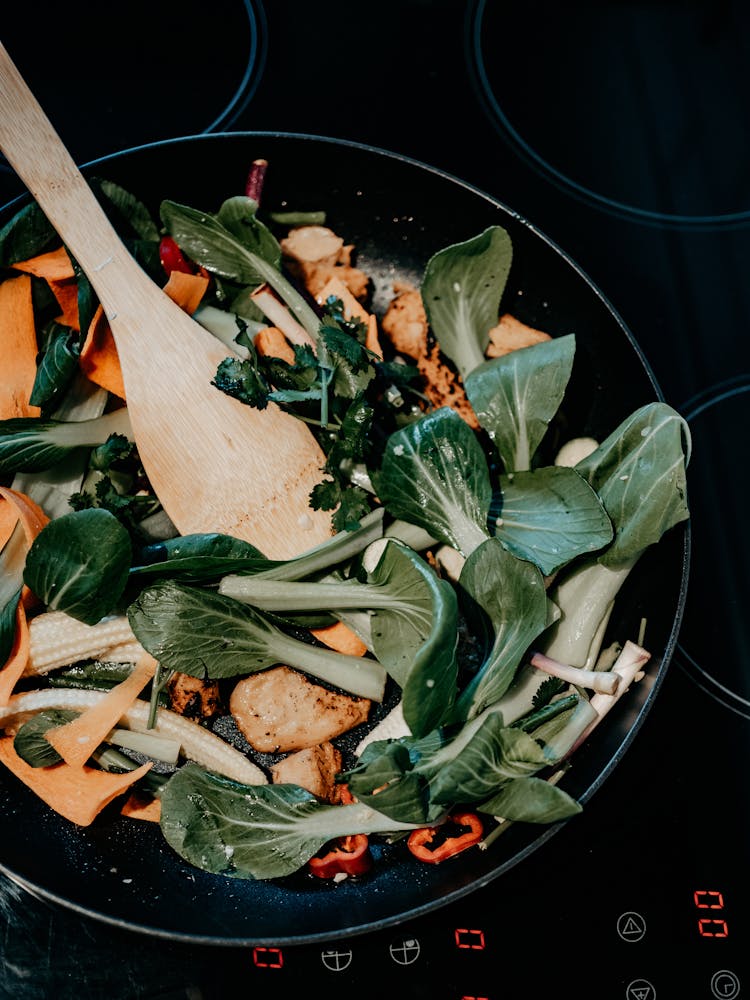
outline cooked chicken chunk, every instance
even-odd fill
[[[488,358],[498,357],[518,349],[533,345],[551,339],[550,335],[544,332],[528,326],[509,314],[502,314],[497,325],[489,331],[490,341],[486,353]]]
[[[219,684],[215,681],[205,680],[177,672],[170,679],[168,683],[168,694],[170,708],[177,713],[197,721],[210,718],[217,714],[221,707]]]
[[[318,797],[332,804],[339,804],[343,785],[336,784],[335,777],[342,767],[342,754],[327,740],[320,745],[300,750],[291,754],[270,768],[273,784],[295,784],[309,791]]]
[[[343,240],[327,227],[316,225],[295,227],[280,243],[289,271],[301,280],[311,295],[316,296],[333,275],[341,278],[356,298],[363,299],[368,292],[369,280],[365,273],[351,264],[352,247],[344,244]]]
[[[285,666],[279,666],[255,674],[238,682],[230,697],[230,711],[238,727],[252,747],[261,752],[285,752],[308,748],[332,739],[366,720],[371,706],[371,700],[333,692],[308,680],[304,675]]]
[[[393,286],[396,293],[381,321],[381,329],[388,336],[396,351],[415,360],[418,368],[425,381],[424,393],[434,407],[449,406],[456,410],[471,427],[478,428],[478,421],[457,374],[446,362],[437,343],[429,344],[427,319],[419,290],[405,284]]]

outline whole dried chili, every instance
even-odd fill
[[[454,812],[448,818],[445,823],[435,827],[420,828],[411,833],[407,841],[408,848],[415,857],[422,861],[434,864],[439,863],[478,843],[482,838],[484,831],[483,823],[477,814],[472,812]],[[454,835],[453,830],[457,831]]]
[[[308,863],[309,871],[318,878],[329,879],[341,874],[352,876],[364,874],[372,865],[372,858],[369,846],[369,839],[367,835],[359,834],[338,837],[327,846],[326,853],[313,856]]]

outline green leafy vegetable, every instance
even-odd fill
[[[685,420],[665,403],[657,401],[641,407],[629,417],[587,458],[575,468],[597,491],[613,523],[615,533],[613,542],[599,554],[572,566],[558,580],[551,595],[561,612],[560,620],[553,627],[545,651],[550,657],[575,666],[591,668],[595,662],[616,596],[643,552],[669,529],[689,517],[686,482],[686,464],[689,459],[689,432]]]
[[[437,252],[427,263],[421,286],[421,293],[429,324],[443,351],[457,366],[463,378],[482,363],[489,339],[489,330],[498,323],[499,307],[512,262],[512,243],[506,230],[499,226],[491,226],[475,237]]]
[[[520,558],[534,562],[544,575],[550,575],[564,565],[581,555],[604,548],[613,538],[612,524],[598,495],[575,469],[550,466],[500,477],[501,505],[495,525],[495,534],[506,547]]]
[[[428,533],[454,547],[466,555],[489,536],[487,523],[492,491],[486,459],[475,434],[457,412],[447,407],[441,407],[390,436],[377,481],[377,488],[381,501],[392,515],[424,528]]]
[[[507,472],[530,470],[534,455],[561,403],[572,371],[575,349],[575,335],[567,335],[514,351],[478,365],[466,376],[465,385],[467,395],[481,425],[489,434],[498,450]]]
[[[33,767],[51,766],[58,763],[62,760],[61,756],[47,740],[46,735],[49,730],[66,723],[77,717],[78,713],[72,710],[58,709],[48,709],[38,713],[20,727],[14,738],[13,746],[18,755],[28,764]]]
[[[49,522],[37,536],[27,554],[23,580],[36,596],[52,610],[62,611],[89,625],[94,625],[115,608],[124,591],[131,559],[131,545],[128,533],[111,513],[103,510],[91,509],[61,516]]]
[[[12,418],[0,421],[0,474],[14,473],[18,471],[39,471],[49,469],[64,459],[75,449],[92,448],[104,443],[111,434],[121,434],[133,439],[126,408],[119,409],[88,420],[72,421],[26,417]]]
[[[375,656],[401,687],[404,715],[414,735],[422,735],[438,725],[449,712],[456,694],[457,660],[457,600],[451,584],[441,580],[422,558],[402,543],[391,541],[376,542],[363,553],[367,582],[350,579],[300,583],[270,580],[262,576],[227,576],[220,582],[219,593],[266,611],[291,611],[329,609],[334,612],[352,609],[367,609],[371,615],[370,635]]]
[[[191,864],[217,874],[250,879],[280,878],[298,870],[330,839],[357,833],[384,833],[413,828],[408,824],[400,824],[361,804],[334,806],[324,804],[310,793],[295,785],[246,786],[200,769],[197,765],[187,764],[175,773],[161,791],[161,827],[166,840],[177,853]]]
[[[462,606],[470,629],[481,652],[481,665],[461,693],[457,707],[457,716],[462,719],[473,717],[500,698],[507,689],[525,652],[547,626],[547,599],[542,574],[534,564],[517,558],[505,549],[499,539],[487,539],[468,557],[459,578]]]
[[[378,662],[368,657],[355,657],[320,648],[289,636],[258,611],[226,596],[165,580],[145,589],[128,610],[128,617],[136,637],[166,670],[177,670],[195,676],[215,679],[245,675],[282,663],[306,672],[321,680],[358,696],[382,701],[387,673]]]

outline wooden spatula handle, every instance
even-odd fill
[[[89,277],[107,311],[107,283],[104,277],[104,271],[115,254],[122,258],[118,263],[128,266],[135,264],[112,227],[88,184],[47,116],[19,72],[5,48],[0,43],[0,146],[12,167],[25,184],[51,223],[64,237],[65,244]]]

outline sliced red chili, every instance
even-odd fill
[[[484,831],[483,823],[477,814],[470,812],[453,812],[444,823],[438,826],[421,828],[412,832],[408,838],[407,845],[411,853],[421,861],[436,864],[456,855],[479,842],[482,838]]]
[[[184,255],[176,241],[170,236],[166,236],[161,239],[159,249],[160,261],[167,275],[175,271],[191,274],[197,273],[199,269],[198,266],[188,260]]]
[[[320,853],[312,857],[308,863],[309,871],[318,878],[329,879],[341,874],[353,876],[362,874],[370,869],[372,862],[368,836],[363,834],[358,834],[339,837],[326,846],[325,853]]]

